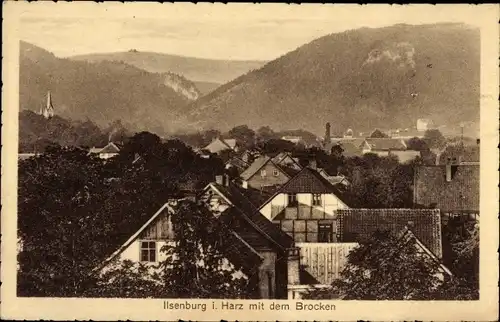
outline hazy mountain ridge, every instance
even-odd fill
[[[27,109],[37,112],[46,101],[47,92],[51,91],[56,115],[75,120],[84,120],[88,118],[101,127],[105,127],[114,120],[122,120],[126,127],[131,130],[150,130],[160,134],[166,131],[173,131],[184,126],[185,122],[182,110],[190,101],[183,95],[178,93],[169,86],[165,85],[166,81],[164,75],[151,73],[130,65],[112,62],[104,62],[92,63],[58,58],[48,51],[25,42],[21,42],[20,51],[20,110]]]
[[[137,67],[150,72],[159,73],[171,72],[183,76],[196,84],[196,82],[223,84],[251,70],[259,68],[266,62],[257,61],[215,60],[181,56],[151,52],[144,52],[135,50],[131,50],[127,52],[99,53],[73,56],[68,58],[75,60],[82,60],[91,62],[104,61],[110,61],[123,62]]]
[[[324,36],[300,47],[254,71],[240,77],[199,99],[190,106],[192,121],[199,126],[207,128],[215,127],[223,130],[238,124],[247,124],[253,128],[266,123],[275,129],[294,128],[307,128],[321,135],[326,121],[332,122],[332,127],[362,129],[414,126],[417,118],[430,118],[439,124],[456,124],[463,121],[479,121],[479,30],[460,24],[437,24],[416,26],[402,25],[373,29],[365,28]]]

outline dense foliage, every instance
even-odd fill
[[[19,294],[25,296],[74,296],[82,294],[92,280],[88,278],[91,271],[123,241],[124,236],[131,236],[139,225],[143,223],[167,200],[168,196],[179,191],[180,187],[189,182],[201,187],[223,170],[222,161],[215,159],[203,159],[179,141],[160,142],[159,138],[149,133],[140,133],[130,139],[123,148],[123,154],[106,162],[90,155],[84,149],[49,146],[44,154],[21,162],[19,166],[18,235],[21,250],[19,254]],[[132,161],[138,152],[141,159],[137,162]]]
[[[356,248],[349,253],[347,264],[341,272],[341,277],[333,282],[329,288],[323,289],[315,289],[307,293],[305,297],[311,299],[377,300],[444,300],[477,299],[478,289],[468,284],[465,277],[454,273],[451,277],[439,270],[439,263],[419,252],[412,238],[408,239],[393,235],[388,232],[377,232],[368,240],[363,242]],[[466,248],[467,256],[472,255],[472,251]]]

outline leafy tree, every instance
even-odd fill
[[[419,252],[412,238],[407,238],[393,235],[388,232],[377,232],[368,240],[363,242],[349,253],[347,263],[341,273],[341,278],[333,282],[330,288],[310,292],[306,297],[312,299],[339,298],[347,300],[426,300],[431,299],[444,282],[439,278],[439,267],[436,262]]]
[[[271,140],[264,141],[259,143],[258,148],[262,150],[263,153],[268,154],[276,154],[280,152],[291,152],[296,150],[296,145],[292,142],[286,140],[278,139],[269,139]]]
[[[410,139],[406,142],[408,150],[423,151],[427,151],[429,150],[429,146],[428,148],[426,141],[417,137],[414,137]]]
[[[18,280],[18,294],[34,296],[78,296],[89,282],[88,275],[90,267],[97,264],[99,260],[94,250],[103,246],[99,238],[93,239],[90,235],[104,230],[106,223],[99,213],[90,212],[90,209],[97,209],[106,197],[107,185],[103,178],[101,170],[101,159],[87,157],[87,152],[76,148],[63,148],[56,146],[48,148],[45,154],[20,162],[19,169],[18,231],[21,250],[18,256],[19,269]]]
[[[246,298],[247,280],[243,275],[237,273],[241,268],[228,264],[223,249],[224,245],[227,244],[224,240],[229,233],[222,220],[217,220],[206,210],[205,206],[186,201],[179,205],[176,213],[172,215],[172,222],[174,229],[175,245],[166,245],[163,250],[167,255],[166,260],[161,264],[165,289],[175,298]]]
[[[377,129],[371,133],[370,138],[388,138],[389,136],[378,129]]]
[[[267,141],[271,139],[277,139],[277,136],[275,132],[268,126],[263,126],[258,129],[256,134],[258,138],[259,141]]]
[[[438,129],[430,129],[425,132],[423,140],[424,140],[429,148],[440,148],[444,147],[446,143],[446,139]]]
[[[246,125],[240,125],[235,127],[228,132],[228,136],[232,138],[236,139],[239,144],[246,148],[248,148],[252,147],[255,143],[255,132]]]

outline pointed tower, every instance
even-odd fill
[[[54,109],[51,98],[51,93],[52,92],[48,91],[47,98],[47,104],[43,112],[43,116],[47,119],[53,117],[54,115]]]

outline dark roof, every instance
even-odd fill
[[[450,145],[446,147],[444,151],[440,155],[439,160],[439,164],[443,165],[447,163],[448,158],[453,158],[462,159],[459,161],[466,162],[480,162],[480,149],[478,145],[474,146],[466,146],[462,147],[459,143],[458,145]]]
[[[227,164],[225,165],[231,165],[235,167],[240,171],[244,171],[249,165],[248,163],[237,157],[233,157],[225,163]]]
[[[406,150],[407,147],[403,139],[383,138],[366,138],[366,142],[368,143],[372,150],[381,150],[385,151],[392,150]]]
[[[364,144],[365,140],[363,139],[354,139],[350,140],[342,140],[334,141],[326,145],[324,149],[327,153],[331,153],[332,148],[335,146],[340,145],[343,150],[343,155],[347,157],[354,156],[360,156],[362,153],[361,146]]]
[[[393,234],[397,234],[406,228],[410,229],[421,242],[440,259],[442,256],[441,233],[441,226],[440,211],[437,209],[343,209],[337,211],[338,217],[337,221],[338,233],[340,242],[360,242],[371,237],[372,234],[378,230],[383,231],[390,230]]]
[[[239,211],[241,217],[248,222],[260,232],[266,238],[284,250],[293,246],[293,239],[261,214],[256,205],[251,202],[244,194],[244,188],[239,187],[233,183],[229,183],[229,185],[225,186],[213,184],[215,188],[221,192]]]
[[[421,206],[437,208],[444,212],[453,211],[479,211],[480,185],[479,186],[480,174],[480,165],[455,165],[450,168],[452,176],[450,183],[446,181],[446,165],[439,166],[420,166],[415,169],[414,186],[414,203]]]
[[[347,195],[341,191],[333,185],[317,171],[312,169],[309,167],[305,167],[278,190],[276,193],[318,193],[316,194],[332,193],[335,195],[347,205],[352,206]]]

